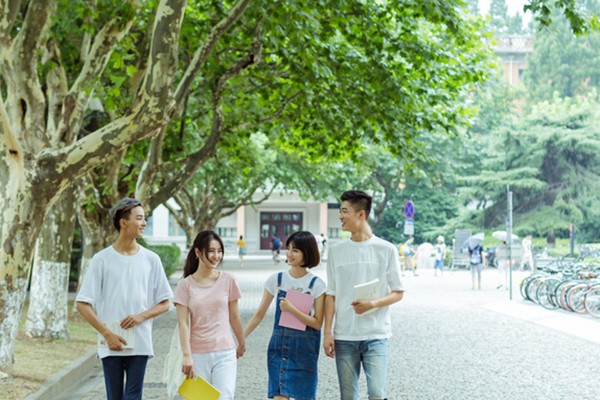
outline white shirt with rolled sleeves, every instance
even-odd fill
[[[359,315],[355,313],[351,303],[356,300],[354,296],[354,286],[379,279],[381,298],[393,291],[405,291],[400,279],[398,253],[396,247],[392,244],[374,235],[366,241],[358,242],[347,239],[332,246],[329,250],[327,262],[327,295],[335,296],[335,317],[333,329],[333,337],[338,340],[358,341],[389,338],[392,334],[390,312],[388,307],[379,308],[365,314]]]
[[[172,298],[173,294],[165,273],[159,255],[141,246],[139,251],[135,255],[126,256],[119,253],[110,246],[94,255],[91,261],[80,290],[76,298],[76,302],[86,302],[93,306],[99,319],[104,322],[115,321],[120,321],[129,315],[134,315],[146,311],[161,302]],[[153,319],[149,319],[135,326],[135,349],[125,349],[121,351],[113,351],[107,348],[98,348],[98,357],[147,355],[153,358],[152,329]]]

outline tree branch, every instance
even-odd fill
[[[10,40],[10,35],[12,28],[20,10],[21,4],[21,0],[0,0],[0,47],[8,48]]]
[[[2,153],[8,152],[11,156],[17,159],[23,160],[23,150],[11,127],[10,122],[5,106],[4,102],[0,94],[0,149],[2,149]]]
[[[184,168],[173,176],[171,180],[156,193],[150,197],[148,203],[151,209],[165,202],[176,193],[179,189],[185,185],[204,163],[215,155],[217,146],[221,140],[225,129],[225,119],[221,102],[221,98],[222,94],[225,89],[227,81],[251,66],[260,62],[262,46],[261,40],[262,32],[262,26],[260,20],[255,29],[251,49],[245,57],[229,68],[220,76],[216,80],[215,88],[212,97],[212,107],[213,117],[212,121],[211,132],[203,146],[197,151],[185,157],[183,162]]]
[[[147,155],[137,179],[135,191],[135,195],[136,199],[140,200],[143,204],[147,204],[150,196],[150,191],[155,178],[161,168],[162,162],[163,147],[168,125],[164,125],[159,131],[158,135],[153,137],[151,140]]]
[[[238,0],[232,7],[228,14],[216,25],[213,27],[205,40],[195,53],[192,61],[185,72],[175,92],[175,97],[177,104],[181,104],[186,94],[196,78],[200,70],[205,63],[221,36],[226,33],[229,28],[236,22],[245,11],[252,0]]]
[[[70,143],[76,137],[80,130],[89,100],[93,95],[93,83],[103,72],[114,49],[115,44],[123,38],[129,30],[141,5],[138,1],[128,0],[134,9],[126,20],[119,15],[107,23],[96,35],[89,51],[85,58],[85,62],[77,78],[65,98],[63,109],[63,117],[59,126],[59,133],[63,142]]]

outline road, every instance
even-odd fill
[[[432,270],[420,271],[419,277],[408,275],[402,279],[406,288],[405,299],[391,307],[394,334],[389,343],[388,399],[395,399],[600,399],[599,361],[600,357],[600,321],[585,315],[576,315],[559,310],[550,311],[522,300],[516,287],[513,301],[508,299],[508,291],[496,288],[498,279],[495,269],[484,270],[482,290],[471,290],[470,272],[461,270],[435,277]],[[265,399],[267,387],[266,351],[275,313],[271,309],[264,321],[248,339],[246,355],[239,360],[236,398],[244,400]],[[226,260],[224,268],[237,276],[243,296],[239,303],[243,324],[247,322],[258,305],[263,291],[262,284],[269,274],[284,269],[285,264],[273,265],[269,259],[247,260],[243,269],[233,260]],[[154,327],[155,358],[149,361],[144,390],[144,399],[166,399],[166,392],[161,382],[163,362],[176,320],[176,312],[172,310],[156,319]],[[334,361],[320,352],[318,398],[328,400],[340,399]],[[105,398],[101,369],[97,368],[87,379],[78,392],[69,394],[65,399],[99,400]],[[360,382],[362,400],[366,398],[366,383],[362,374]],[[325,265],[312,270],[325,278]],[[522,276],[517,273],[514,281],[516,286]]]

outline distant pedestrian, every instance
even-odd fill
[[[279,263],[280,255],[281,239],[275,234],[274,233],[271,242],[271,247],[274,263],[277,264]]]
[[[532,273],[533,273],[534,269],[534,265],[532,251],[532,235],[528,234],[522,241],[523,251],[523,255],[521,261],[520,270],[523,271],[526,263],[528,263]]]
[[[246,256],[246,243],[241,234],[238,241],[237,242],[239,261],[239,265],[243,267],[243,258],[245,254]]]
[[[485,259],[483,255],[483,248],[480,243],[473,248],[474,249],[469,249],[469,257],[472,275],[472,290],[475,290],[477,282],[477,288],[481,290],[482,269],[485,268]]]
[[[414,276],[418,276],[418,275],[414,266],[414,259],[415,251],[412,247],[412,243],[414,242],[414,237],[411,236],[401,247],[400,252],[403,257],[402,270],[402,276],[404,276],[404,271],[408,269],[413,272]]]
[[[102,361],[107,396],[107,400],[142,399],[143,383],[148,359],[153,357],[152,326],[153,318],[169,310],[169,300],[173,295],[160,259],[158,255],[138,244],[136,240],[142,237],[146,225],[145,214],[140,201],[130,198],[124,198],[109,211],[113,226],[118,232],[118,238],[114,244],[99,252],[93,257],[76,299],[77,309],[86,320],[103,336],[105,345],[98,348],[98,356]],[[132,336],[128,341],[122,337]]]
[[[437,276],[437,271],[439,270],[441,275],[443,275],[444,262],[446,255],[446,246],[444,242],[444,237],[440,235],[437,238],[437,244],[435,250],[434,276]]]
[[[264,318],[275,295],[277,299],[273,332],[269,345],[267,358],[269,378],[268,387],[268,397],[280,400],[292,398],[306,400],[316,399],[318,359],[320,347],[320,332],[323,321],[323,310],[326,286],[324,282],[308,270],[319,265],[320,261],[317,243],[313,234],[302,231],[293,234],[287,239],[286,248],[287,262],[290,267],[289,271],[274,273],[267,279],[262,299],[258,309],[244,329],[246,339]],[[285,298],[289,289],[314,296],[310,314],[304,314]],[[282,311],[290,312],[300,320],[306,327],[305,331],[279,326]]]
[[[214,231],[203,231],[197,235],[188,254],[183,276],[177,287],[174,300],[177,310],[180,338],[183,355],[182,372],[189,377],[193,377],[195,372],[221,392],[219,400],[234,400],[237,365],[237,358],[242,357],[245,351],[245,340],[237,302],[242,297],[233,273],[216,270],[223,258],[224,248],[221,238]],[[231,330],[237,339],[237,346],[234,341]]]
[[[373,198],[362,191],[353,190],[345,192],[341,197],[340,218],[343,230],[351,233],[351,237],[330,247],[327,265],[327,290],[325,302],[325,322],[323,346],[326,355],[335,359],[341,396],[343,400],[358,400],[358,381],[362,364],[367,380],[368,398],[372,400],[382,400],[386,398],[388,347],[387,339],[391,336],[391,319],[389,306],[401,300],[404,292],[400,277],[397,249],[394,245],[373,235],[368,223]],[[374,298],[355,298],[356,285],[370,285],[374,293]]]

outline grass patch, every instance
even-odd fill
[[[24,327],[27,314],[28,302],[27,299],[21,317],[20,326],[15,344],[14,354],[13,377],[0,380],[0,399],[13,400],[19,400],[38,390],[41,384],[89,350],[95,347],[97,343],[97,331],[78,313],[69,312],[69,326],[71,337],[71,342],[54,339],[30,338],[25,333]],[[73,306],[73,301],[69,300],[69,311]]]

